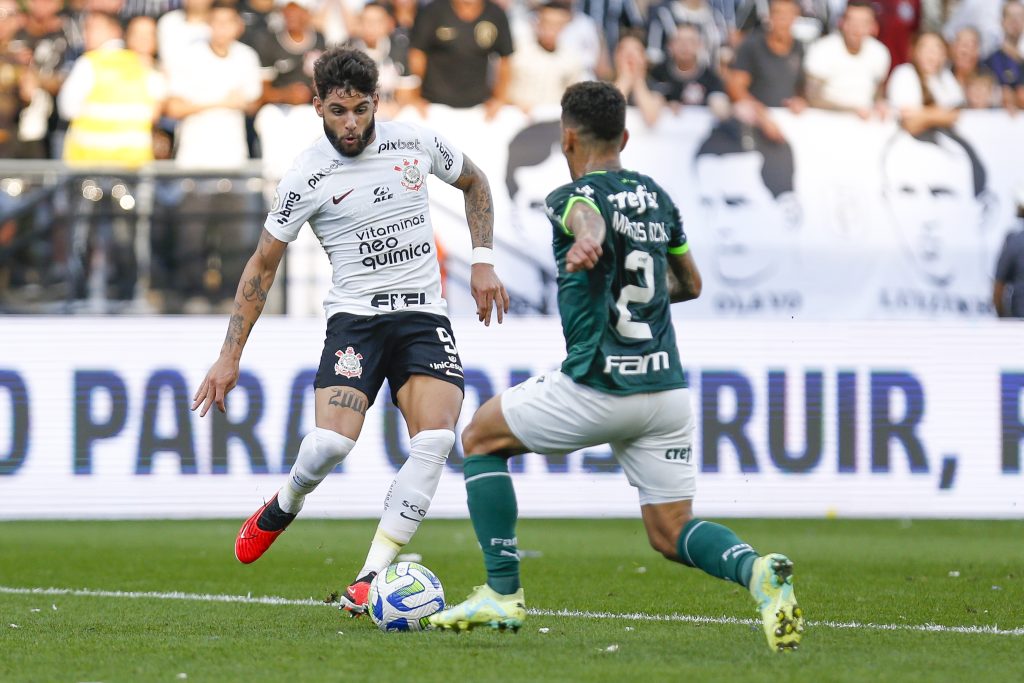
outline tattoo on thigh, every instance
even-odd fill
[[[344,389],[334,389],[328,405],[351,409],[365,416],[368,406],[368,401],[362,396],[355,391]]]

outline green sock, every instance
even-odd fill
[[[739,539],[733,531],[722,525],[694,518],[685,525],[677,542],[678,554],[684,564],[698,568],[713,576],[738,583],[746,588],[749,584],[754,560],[759,556],[750,546]]]
[[[520,587],[518,550],[515,529],[518,514],[517,503],[506,457],[493,455],[475,455],[465,459],[464,470],[468,505],[473,526],[484,556],[488,585],[499,594],[508,595],[516,592]]]

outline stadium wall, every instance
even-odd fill
[[[1024,358],[1024,323],[879,322],[822,324],[691,320],[685,304],[676,307],[676,324],[697,418],[693,456],[699,467],[697,512],[709,516],[977,517],[1014,519],[1024,513]],[[189,411],[192,395],[218,351],[227,321],[219,318],[4,318],[0,335],[0,518],[102,518],[243,517],[278,488],[302,437],[313,425],[311,382],[324,337],[322,320],[269,317],[260,321],[243,359],[241,381],[229,398],[228,414],[202,418]],[[637,498],[603,446],[558,459],[529,454],[513,461],[522,515],[536,517],[636,516]],[[457,318],[453,323],[466,369],[467,393],[463,424],[480,402],[529,376],[557,367],[564,351],[557,319],[517,318],[486,328],[470,318]],[[377,517],[389,480],[405,458],[409,442],[399,414],[382,391],[350,459],[309,499],[304,515],[330,517]],[[457,451],[441,483],[431,514],[442,518],[467,515]]]

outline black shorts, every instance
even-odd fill
[[[397,404],[397,393],[412,374],[427,375],[456,385],[464,392],[464,375],[450,322],[445,316],[421,312],[399,312],[367,316],[344,313],[335,314],[328,320],[325,344],[314,385],[317,389],[331,387],[350,387],[365,393],[371,406],[384,380],[388,379],[393,403]]]

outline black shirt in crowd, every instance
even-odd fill
[[[481,104],[491,97],[491,89],[488,71],[491,56],[507,57],[513,50],[512,34],[505,11],[489,0],[485,0],[482,13],[472,23],[460,20],[447,0],[436,0],[420,9],[412,30],[411,47],[423,51],[427,57],[427,65],[421,93],[426,100],[459,108],[466,108]]]

